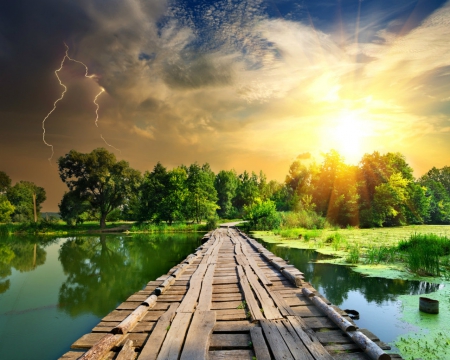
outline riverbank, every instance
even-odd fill
[[[113,233],[167,233],[190,232],[203,232],[208,230],[205,224],[189,224],[179,223],[171,225],[163,224],[159,225],[151,224],[141,224],[133,222],[113,222],[107,223],[106,227],[102,229],[97,222],[88,222],[75,226],[70,226],[62,222],[37,222],[39,223],[11,224],[0,224],[0,235],[63,235],[86,234]]]
[[[404,295],[397,297],[401,304],[402,319],[405,323],[416,326],[418,330],[399,337],[392,344],[398,348],[405,359],[412,359],[419,358],[432,360],[446,358],[450,358],[450,337],[444,330],[450,320],[450,275],[448,269],[442,268],[441,276],[420,276],[409,271],[405,262],[397,261],[374,264],[368,264],[371,249],[378,248],[395,249],[400,241],[408,239],[412,235],[420,233],[425,234],[433,233],[442,236],[448,236],[450,232],[450,226],[408,226],[410,227],[375,229],[302,230],[298,229],[272,232],[262,231],[253,232],[254,237],[259,238],[267,243],[276,244],[282,247],[302,249],[313,249],[319,253],[332,256],[332,258],[323,259],[316,262],[350,266],[352,270],[368,277],[375,277],[393,279],[425,281],[441,285],[438,290],[426,296],[440,301],[440,311],[438,315],[425,314],[418,309],[420,295]],[[348,262],[355,247],[359,249],[358,261],[353,264]]]

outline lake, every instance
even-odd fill
[[[107,235],[62,237],[10,237],[0,238],[0,346],[1,358],[12,360],[21,359],[56,359],[69,350],[72,343],[93,328],[102,318],[132,294],[144,287],[146,283],[166,273],[200,245],[201,234],[123,235]],[[368,328],[385,342],[390,343],[399,335],[416,329],[400,320],[401,302],[396,299],[398,295],[427,293],[437,290],[441,286],[424,282],[368,278],[352,271],[350,267],[315,263],[322,255],[310,250],[289,249],[265,243],[268,249],[282,258],[287,259],[305,274],[305,279],[334,304],[343,309],[358,310],[361,319],[354,321],[362,328]]]
[[[141,289],[150,281],[156,279],[182,260],[199,246],[202,234],[144,235],[110,235],[59,237],[12,237],[0,238],[0,351],[2,359],[27,359],[31,360],[56,359],[70,349],[70,345],[80,337],[91,330],[102,318],[132,294]]]
[[[359,328],[367,328],[379,337],[383,342],[388,343],[393,347],[393,351],[397,351],[392,342],[400,335],[419,329],[401,320],[402,302],[396,299],[400,295],[416,295],[430,293],[439,290],[443,285],[436,284],[420,281],[412,281],[396,279],[390,279],[367,277],[353,271],[350,266],[346,266],[323,263],[316,263],[316,261],[331,257],[315,252],[314,250],[296,249],[278,246],[274,244],[267,243],[259,239],[258,241],[265,246],[268,250],[291,263],[304,273],[305,280],[307,281],[333,304],[338,306],[342,309],[356,310],[359,314],[359,319],[353,319]]]

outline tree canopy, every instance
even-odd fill
[[[133,192],[137,191],[140,182],[141,176],[139,171],[132,169],[126,161],[117,161],[115,155],[102,148],[98,148],[89,153],[82,153],[72,150],[64,156],[59,158],[58,163],[60,177],[66,184],[71,192],[81,200],[85,200],[89,202],[93,210],[100,212],[100,226],[105,228],[107,215],[115,209],[125,204]]]

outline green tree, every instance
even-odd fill
[[[433,168],[419,179],[419,184],[426,188],[426,195],[428,198],[430,203],[429,208],[429,216],[426,223],[437,224],[450,224],[450,193],[446,189],[443,184],[445,184],[445,179],[441,178],[440,170]]]
[[[250,227],[254,229],[261,230],[266,230],[275,229],[279,227],[281,222],[281,219],[276,210],[276,206],[274,202],[270,200],[263,201],[260,199],[256,199],[256,201],[250,205],[246,205],[244,208],[245,214],[244,219],[248,220]]]
[[[4,194],[10,188],[11,184],[11,179],[5,172],[1,171],[0,171],[0,194]]]
[[[235,170],[226,171],[222,170],[216,175],[214,185],[217,192],[218,200],[218,206],[221,208],[217,210],[218,215],[222,218],[232,218],[236,214],[236,210],[234,207],[232,202],[236,195],[236,191],[238,186],[239,180],[237,174]]]
[[[139,192],[140,194],[139,220],[144,221],[150,220],[158,222],[161,221],[159,214],[161,204],[166,192],[167,180],[167,170],[159,161],[151,172],[146,172],[143,177]]]
[[[0,194],[0,223],[5,222],[10,222],[11,220],[11,216],[14,212],[15,211],[15,207],[11,204],[5,195]]]
[[[213,216],[218,207],[217,202],[217,192],[214,186],[215,175],[210,168],[208,162],[201,166],[195,163],[186,168],[188,178],[186,181],[188,192],[185,204],[185,211],[186,217],[192,219],[198,223],[203,219]]]
[[[115,155],[102,148],[98,148],[87,154],[72,150],[63,157],[59,158],[58,162],[60,179],[65,182],[71,192],[72,192],[81,199],[86,199],[91,205],[93,210],[100,212],[100,225],[103,229],[106,225],[106,218],[109,213],[120,206],[124,205],[133,193],[138,189],[141,177],[139,171],[132,169],[126,161],[117,161]]]
[[[316,211],[321,215],[326,216],[329,208],[330,201],[333,191],[336,179],[343,166],[345,166],[342,156],[336,150],[332,150],[324,155],[323,163],[320,166],[316,176],[311,180],[313,189],[312,196],[313,194],[313,201],[316,205]]]
[[[167,173],[165,183],[164,195],[160,204],[159,205],[158,216],[161,220],[166,221],[171,225],[176,220],[180,220],[184,218],[184,204],[188,195],[187,184],[187,174],[184,168],[178,166]]]
[[[6,195],[8,200],[15,208],[13,216],[13,221],[31,221],[34,219],[34,215],[33,194],[36,194],[36,204],[37,214],[39,215],[41,209],[41,205],[46,199],[46,194],[45,189],[36,185],[32,182],[24,181],[19,181],[13,186],[8,189]]]
[[[245,172],[239,175],[239,181],[238,186],[236,191],[236,195],[233,202],[238,211],[242,212],[245,206],[249,206],[256,202],[256,199],[260,198],[260,189],[259,184],[258,177],[253,171],[250,175],[247,171],[243,171]]]
[[[70,226],[77,225],[83,222],[86,218],[86,214],[91,208],[91,204],[85,199],[80,198],[76,193],[70,191],[65,193],[61,201],[58,205],[59,206],[61,218]]]

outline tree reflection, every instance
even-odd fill
[[[342,304],[347,298],[347,294],[351,291],[357,291],[363,295],[368,302],[373,302],[380,304],[385,301],[395,300],[398,295],[409,294],[420,294],[432,292],[438,290],[440,284],[433,284],[427,282],[367,277],[355,272],[348,266],[336,265],[332,264],[314,263],[315,261],[330,257],[325,255],[319,254],[313,250],[292,249],[265,243],[266,248],[278,256],[288,260],[300,270],[304,273],[305,280],[310,282],[315,288],[322,287],[324,295],[331,303],[338,305]]]
[[[59,307],[72,316],[76,316],[86,313],[92,313],[97,316],[102,317],[114,308],[119,302],[124,300],[134,292],[141,289],[147,282],[156,278],[165,272],[172,266],[180,261],[192,251],[198,242],[200,235],[182,234],[170,236],[120,236],[114,235],[86,236],[70,238],[60,247],[59,258],[67,278],[61,287],[59,293]]]
[[[0,238],[0,294],[4,293],[10,288],[10,279],[6,279],[12,274],[12,268],[20,272],[28,272],[33,270],[37,267],[44,264],[46,260],[46,252],[43,248],[55,240],[54,238],[22,237],[7,237],[5,238]]]

